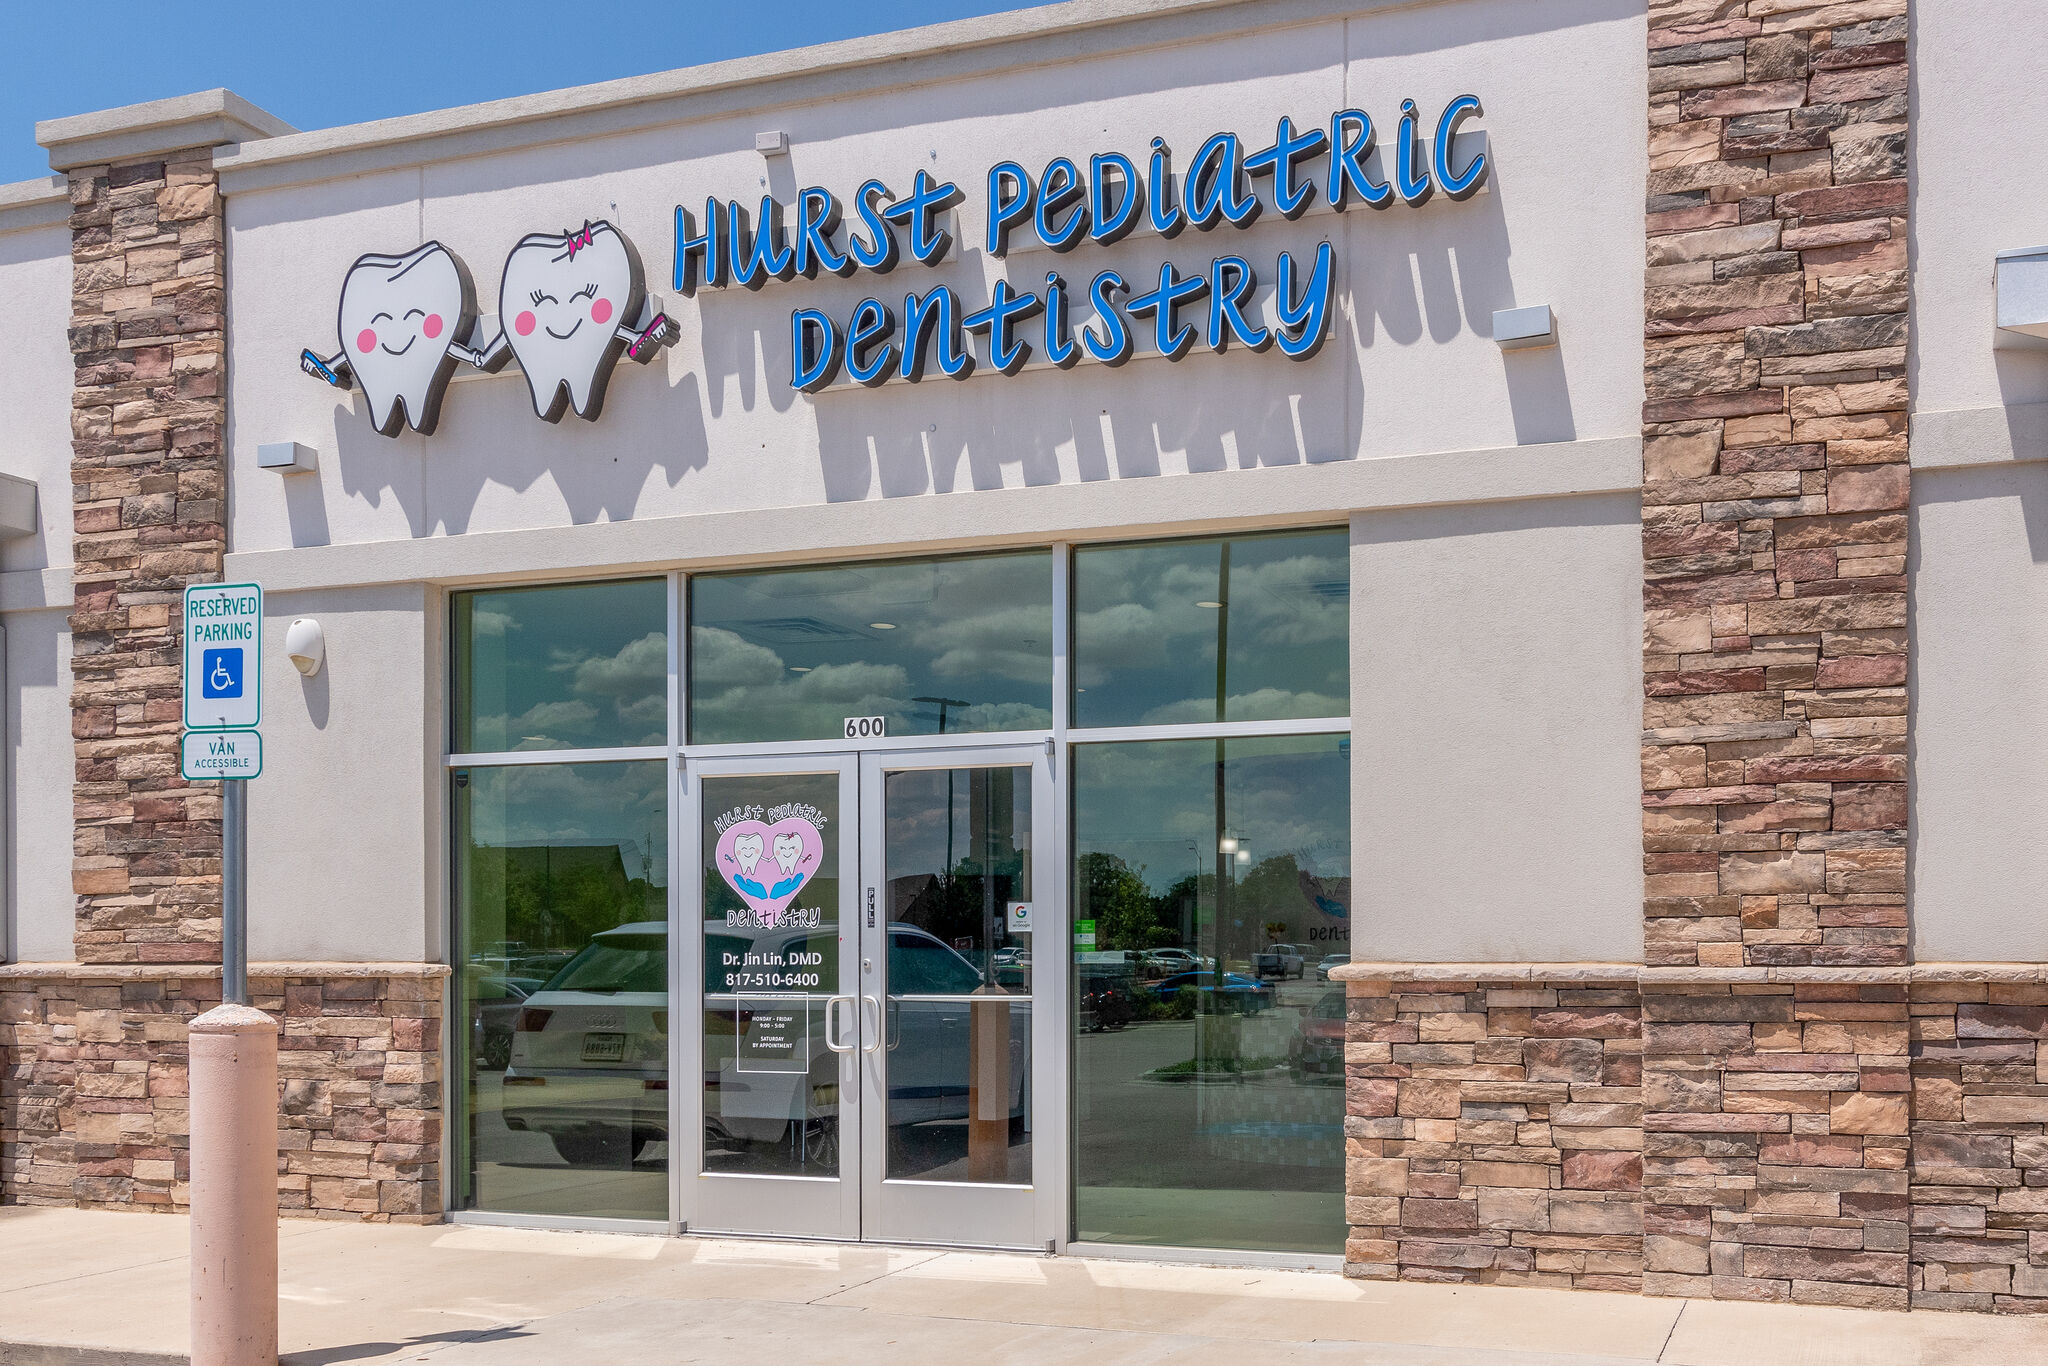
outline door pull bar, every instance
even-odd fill
[[[827,999],[825,1004],[824,1033],[825,1042],[828,1049],[836,1053],[851,1053],[855,1051],[855,1044],[838,1042],[834,1027],[834,1009],[852,1001],[852,996],[837,995]]]
[[[859,998],[862,1042],[861,1047],[862,1051],[872,1054],[880,1047],[884,1035],[882,1006],[878,998],[871,995],[864,995]],[[874,1028],[872,1041],[868,1036],[867,1023],[871,1006],[874,1014]]]

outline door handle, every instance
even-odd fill
[[[855,1043],[838,1043],[834,1028],[834,1009],[853,1000],[851,996],[834,996],[827,999],[825,1004],[824,1023],[824,1037],[827,1048],[836,1053],[850,1053],[855,1051]]]
[[[877,997],[870,995],[859,997],[862,1032],[861,1050],[868,1053],[874,1053],[882,1043],[883,1029],[883,1017],[881,1003]],[[870,1009],[872,1007],[874,1028],[871,1039],[867,1027]]]

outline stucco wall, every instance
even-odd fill
[[[72,889],[72,786],[75,767],[71,720],[71,646],[67,609],[10,612],[4,617],[7,709],[6,804],[14,818],[7,839],[7,913],[6,956],[19,961],[68,961],[73,958],[74,900]]]
[[[1993,260],[1999,251],[2048,245],[2048,102],[2041,99],[2040,7],[2036,0],[1916,0],[1913,9],[1913,142],[1911,147],[1913,296],[1913,400],[1916,414],[2048,403],[2048,349],[1994,350]],[[2048,459],[2048,429],[2038,419],[2021,455]],[[2014,41],[2020,34],[2036,34],[2035,41]]]
[[[265,604],[264,773],[251,784],[249,810],[251,958],[259,960],[432,961],[441,955],[441,849],[429,833],[439,825],[440,791],[431,756],[441,750],[442,682],[438,595],[422,585],[267,595]],[[300,615],[320,621],[326,640],[326,665],[312,678],[301,677],[283,655],[284,630]]]
[[[5,434],[0,436],[0,472],[37,482],[39,534],[0,541],[0,571],[28,570],[67,564],[71,561],[71,391],[73,367],[67,336],[71,307],[72,276],[69,229],[62,224],[10,229],[9,219],[32,215],[19,209],[0,213],[0,312],[8,339],[6,364],[0,367],[0,410],[8,413]]]
[[[2039,98],[2038,45],[2011,41],[2011,34],[2038,29],[2040,9],[2026,0],[1917,0],[1914,8],[1913,255],[1913,519],[1912,580],[1914,780],[1910,871],[1915,956],[1921,960],[2041,960],[2048,952],[2036,894],[2048,865],[2040,837],[2048,812],[2041,776],[2048,763],[2048,628],[2048,405],[2048,348],[1995,348],[1993,260],[2000,250],[2048,245],[2048,109]]]
[[[1352,519],[1352,632],[1354,958],[1393,961],[1640,961],[1643,943],[1638,751],[1641,722],[1641,603],[1639,504],[1632,494],[1605,495],[1359,514]]]
[[[244,188],[228,173],[234,547],[239,551],[922,495],[959,489],[1108,480],[1636,435],[1640,400],[1640,195],[1645,64],[1640,0],[1468,1],[1290,23],[1308,7],[1284,5],[1264,29],[1217,40],[1077,57],[1069,41],[1051,58],[970,81],[935,78],[905,88],[266,189]],[[1170,257],[1185,271],[1227,251],[1264,263],[1330,238],[1336,247],[1341,313],[1331,345],[1309,363],[1244,353],[1071,370],[795,396],[788,387],[789,311],[811,305],[844,319],[859,298],[952,283],[978,305],[998,267],[980,255],[985,170],[1005,155],[1037,168],[1054,154],[1142,153],[1155,133],[1187,156],[1213,130],[1233,127],[1262,147],[1282,112],[1309,124],[1356,103],[1390,131],[1405,96],[1431,112],[1466,90],[1481,95],[1496,165],[1492,192],[1464,202],[1261,222],[1163,243],[1140,234],[1113,248],[1013,253],[1008,277],[1034,286],[1053,265],[1082,281],[1110,263],[1139,279]],[[652,281],[682,325],[683,341],[652,367],[620,366],[601,422],[538,423],[517,369],[452,385],[436,436],[387,440],[370,432],[360,403],[298,373],[299,348],[335,349],[333,307],[344,271],[357,254],[441,239],[467,258],[485,311],[494,311],[503,255],[520,234],[579,222],[609,216],[637,242]],[[822,184],[845,197],[871,174],[902,188],[920,168],[963,185],[962,249],[944,266],[676,297],[668,294],[673,206]],[[1542,302],[1557,308],[1563,346],[1504,356],[1489,338],[1493,309]],[[318,447],[319,475],[281,480],[254,470],[255,445],[281,439]],[[766,163],[751,147],[763,128],[790,133],[790,157]],[[958,524],[959,506],[929,499],[929,535]]]
[[[2014,961],[2048,959],[2048,920],[2042,916],[2040,888],[2048,881],[2048,783],[2048,576],[2048,463],[1917,472],[1913,526],[1914,687],[1912,724],[1915,752],[1911,901],[1916,957],[1922,961],[1973,960]]]

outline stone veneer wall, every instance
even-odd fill
[[[1650,1293],[1907,1308],[1909,1066],[1906,985],[1899,983],[1765,978],[1757,972],[1730,983],[1701,972],[1643,981],[1645,1096],[1645,1290]]]
[[[1810,1303],[2048,1313],[2048,965],[1933,965],[1853,970],[1671,970],[1617,965],[1351,965],[1336,974],[1347,979],[1347,1275],[1371,1278],[1521,1284]]]
[[[1643,1266],[1641,1012],[1632,972],[1608,981],[1354,979],[1347,983],[1346,1114],[1347,1275],[1384,1279],[1488,1282],[1617,1290],[1640,1290]]]
[[[179,764],[182,590],[189,584],[220,579],[225,545],[224,249],[222,209],[210,148],[171,157],[71,170],[73,301],[69,338],[75,365],[73,403],[74,571],[73,649],[75,952],[81,963],[218,963],[220,803],[214,784],[186,785]]]
[[[1911,1289],[1914,1306],[2048,1313],[2048,970],[2028,982],[1987,981],[1979,971],[1921,969],[1910,987],[1913,1106],[1910,1159]]]
[[[1907,688],[1907,0],[1654,0],[1650,7],[1650,136],[1644,424],[1646,951],[1650,964],[1720,966],[1900,964],[1906,962]]]
[[[8,1203],[180,1211],[188,1204],[187,1026],[220,999],[218,971],[26,964],[0,968],[0,1190]],[[281,1019],[278,1201],[284,1214],[405,1222],[436,1222],[441,1213],[441,1001],[446,969],[435,965],[254,964],[251,971],[251,1003]]]

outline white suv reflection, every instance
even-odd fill
[[[527,1001],[517,1017],[503,1083],[503,1117],[508,1129],[546,1133],[563,1159],[577,1166],[624,1167],[650,1143],[668,1140],[667,925],[650,920],[603,931]],[[797,1125],[810,1132],[837,1126],[839,1067],[823,1036],[824,989],[838,980],[838,943],[833,933],[799,929],[742,930],[706,927],[706,993],[728,997],[707,1004],[702,1076],[707,1125],[715,1136],[755,1144],[779,1142]],[[982,975],[963,955],[917,926],[894,921],[889,927],[891,999],[884,1004],[891,1127],[963,1120],[968,1114],[971,1004],[962,998],[980,990]],[[747,1030],[765,1002],[798,1010],[805,1016],[801,1062],[779,1069],[740,1057]],[[1029,1096],[1030,1024],[1029,996],[1009,998],[1009,1116],[1022,1121]],[[753,964],[784,964],[816,952],[822,961],[801,964],[783,990],[726,990],[726,954]],[[850,1010],[842,1015],[842,1030],[854,1027]]]
[[[503,1119],[510,1130],[545,1132],[564,1161],[576,1166],[626,1167],[647,1144],[667,1139],[668,934],[663,922],[636,922],[599,933],[524,1004],[517,1017],[502,1086]]]

